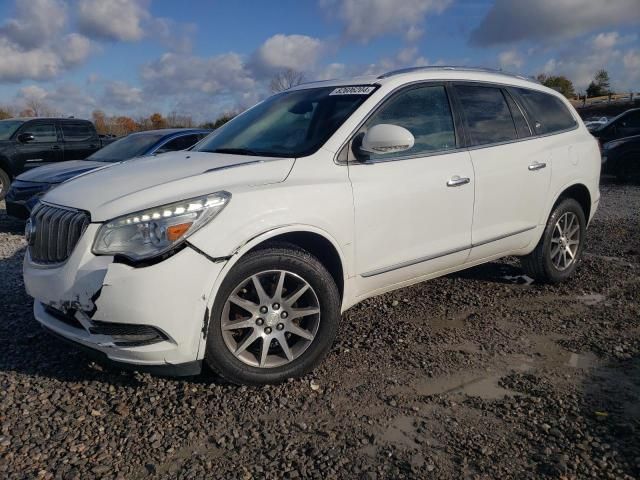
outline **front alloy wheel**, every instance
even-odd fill
[[[320,261],[308,252],[288,243],[277,243],[260,248],[243,256],[227,274],[218,291],[209,320],[205,357],[205,361],[211,369],[222,377],[234,383],[256,385],[281,382],[287,378],[301,376],[315,367],[328,352],[335,338],[340,315],[340,296],[335,280]]]
[[[294,273],[286,270],[271,270],[255,274],[241,281],[226,301],[221,319],[221,328],[225,344],[231,353],[245,364],[261,368],[271,368],[281,366],[294,360],[304,353],[313,341],[318,331],[321,316],[319,301],[313,288],[303,279]]]

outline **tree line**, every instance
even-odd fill
[[[94,110],[90,116],[99,134],[106,135],[121,136],[140,131],[168,128],[199,128],[216,129],[231,119],[238,113],[234,112],[224,113],[214,120],[201,123],[195,122],[190,115],[182,115],[172,112],[165,116],[158,112],[145,116],[134,117],[123,115],[108,116],[101,110]],[[35,109],[30,108],[18,109],[11,106],[0,106],[0,120],[18,117],[51,117],[62,116],[54,110],[41,106]]]
[[[540,83],[561,93],[566,97],[570,99],[582,99],[612,95],[616,93],[611,89],[609,73],[606,70],[602,69],[596,72],[592,80],[584,92],[576,93],[573,82],[563,75],[557,75],[539,74],[536,78]]]
[[[202,123],[195,122],[190,115],[180,115],[173,111],[164,117],[160,112],[156,112],[148,116],[141,116],[134,118],[122,115],[113,116],[109,116],[100,110],[93,110],[91,118],[99,134],[120,136],[135,132],[168,128],[204,128],[213,129],[217,128],[233,118],[237,114],[233,112],[224,113],[214,120]]]

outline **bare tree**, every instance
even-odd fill
[[[36,117],[43,116],[50,110],[46,105],[43,100],[38,98],[34,96],[30,96],[25,99],[25,105],[27,111],[31,112],[32,116]]]
[[[273,93],[278,93],[298,85],[304,81],[305,76],[303,72],[299,72],[292,69],[287,69],[279,72],[275,74],[270,83],[270,88]]]
[[[167,123],[168,127],[175,128],[189,128],[193,127],[193,121],[191,116],[185,115],[180,115],[174,110],[169,113],[166,118]]]

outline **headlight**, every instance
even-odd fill
[[[221,212],[230,200],[231,194],[227,192],[218,192],[213,194],[169,204],[137,212],[114,219],[103,225],[99,230],[94,243],[92,251],[97,255],[122,255],[132,260],[141,260],[156,256],[169,251],[211,220]]]

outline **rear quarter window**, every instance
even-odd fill
[[[471,147],[474,146],[511,141],[518,138],[514,122],[506,100],[501,89],[496,87],[469,85],[457,85],[456,90],[466,121],[466,127]]]
[[[532,126],[536,134],[549,134],[573,128],[576,126],[576,122],[563,101],[553,95],[528,89],[518,88],[516,90],[520,97],[532,121]]]

